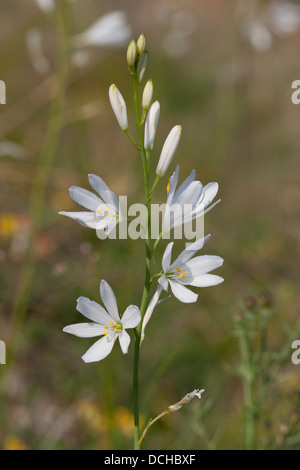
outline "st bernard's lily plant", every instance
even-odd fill
[[[140,154],[143,173],[144,197],[147,219],[144,239],[145,247],[145,278],[139,306],[134,305],[124,306],[118,305],[115,294],[109,284],[103,279],[100,284],[100,294],[103,306],[96,302],[85,297],[79,297],[77,301],[77,310],[89,321],[65,326],[63,331],[81,338],[98,338],[82,356],[83,361],[87,363],[101,361],[109,355],[116,341],[120,343],[121,351],[126,355],[131,343],[131,337],[127,330],[134,330],[133,387],[134,436],[134,448],[139,449],[150,426],[165,415],[176,411],[196,397],[200,398],[204,390],[195,389],[176,404],[170,406],[162,413],[148,423],[142,433],[140,429],[139,388],[139,365],[141,344],[145,336],[145,331],[154,311],[163,299],[159,299],[163,292],[168,292],[170,296],[185,304],[196,302],[199,294],[192,289],[218,285],[224,280],[212,272],[223,264],[222,257],[198,253],[211,236],[203,236],[184,248],[176,258],[172,256],[173,248],[177,250],[177,243],[169,242],[164,250],[161,263],[161,272],[153,273],[152,259],[159,243],[163,243],[166,237],[172,230],[202,217],[219,201],[213,202],[218,192],[218,184],[214,182],[204,186],[198,181],[194,169],[178,188],[179,172],[179,164],[168,180],[165,210],[159,235],[152,239],[151,222],[151,203],[154,190],[171,166],[182,135],[182,125],[173,126],[161,148],[159,156],[156,160],[154,181],[150,184],[150,172],[160,113],[160,102],[152,101],[154,90],[152,79],[147,81],[142,91],[140,89],[148,62],[145,37],[142,33],[137,41],[131,40],[127,50],[127,65],[133,80],[133,96],[135,119],[135,138],[130,127],[125,99],[114,83],[109,88],[109,99],[118,124]],[[90,174],[89,182],[94,192],[75,186],[70,187],[70,197],[86,210],[60,213],[89,228],[104,230],[108,235],[122,221],[127,219],[121,213],[119,201],[117,197],[100,176]]]

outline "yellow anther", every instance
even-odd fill
[[[102,215],[102,213],[98,208],[97,213],[101,215]]]
[[[110,324],[113,325],[114,325],[114,322],[110,321]]]
[[[116,326],[116,322],[113,322],[113,325]]]
[[[105,332],[102,334],[106,336],[106,335],[109,333]]]
[[[179,272],[182,270],[179,268],[174,268]]]
[[[187,271],[186,270],[184,271],[185,275],[187,275]]]
[[[185,278],[185,276],[183,273],[181,274],[180,275],[181,278]]]
[[[108,329],[110,328],[106,325],[105,324],[104,329]]]
[[[167,185],[167,192],[169,192],[170,186],[171,182],[170,184],[170,180]]]
[[[117,328],[114,328],[114,332],[117,332]]]

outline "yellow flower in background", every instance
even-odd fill
[[[3,444],[3,450],[29,450],[29,447],[18,437],[13,435],[9,435],[5,437]]]
[[[0,238],[8,238],[12,236],[16,231],[18,227],[18,218],[15,214],[11,213],[4,213],[0,215]]]
[[[80,419],[94,432],[98,433],[102,433],[106,432],[107,428],[107,420],[104,414],[101,409],[97,403],[91,399],[81,399],[77,405],[77,413]]]
[[[131,437],[134,429],[134,419],[133,415],[126,407],[122,406],[121,406],[116,409],[114,416],[114,421],[116,429],[117,429],[127,436]]]

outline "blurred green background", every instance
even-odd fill
[[[291,83],[300,78],[300,3],[281,1],[223,0],[66,1],[61,2],[2,0],[0,7],[0,78],[7,86],[6,105],[0,105],[0,239],[1,295],[0,339],[7,343],[7,365],[1,365],[0,446],[4,449],[132,449],[132,403],[131,390],[133,349],[125,357],[117,346],[104,362],[85,365],[80,357],[94,341],[66,335],[61,331],[65,325],[83,321],[76,309],[76,300],[81,294],[99,302],[99,280],[105,278],[117,294],[120,311],[130,304],[140,304],[144,273],[144,244],[142,240],[100,241],[92,231],[58,215],[58,210],[80,210],[69,197],[68,187],[75,184],[89,189],[87,173],[98,173],[117,195],[128,195],[129,203],[143,202],[142,168],[138,153],[118,127],[107,97],[110,83],[116,83],[126,100],[132,134],[134,130],[132,81],[126,65],[126,46],[131,38],[145,32],[149,57],[145,78],[154,81],[154,99],[160,100],[161,112],[153,158],[154,170],[164,139],[173,125],[182,124],[183,134],[170,172],[179,162],[182,181],[194,167],[201,182],[219,181],[221,202],[205,218],[205,232],[213,234],[204,253],[219,255],[226,261],[216,273],[226,280],[219,286],[200,290],[198,303],[185,306],[173,297],[160,305],[152,318],[141,351],[141,407],[143,424],[195,388],[205,388],[203,397],[152,427],[144,442],[144,449],[245,449],[245,424],[249,410],[245,401],[245,377],[237,324],[247,315],[258,316],[262,309],[268,308],[268,336],[257,356],[264,369],[253,385],[254,393],[264,384],[267,391],[256,400],[256,436],[258,448],[300,448],[298,422],[300,367],[291,363],[291,341],[300,338],[299,317],[299,236],[300,232],[299,127],[300,107],[291,104]],[[73,39],[104,14],[123,10],[124,34],[129,36],[123,45],[99,44],[76,48]],[[164,202],[167,179],[160,184],[153,202]],[[159,270],[164,241],[154,259],[154,266]],[[107,38],[115,36],[114,30],[106,32]],[[257,337],[250,334],[255,349]]]

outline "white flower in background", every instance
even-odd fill
[[[160,105],[158,101],[155,101],[150,107],[149,111],[148,111],[145,123],[144,140],[144,144],[145,148],[147,151],[151,151],[153,149],[156,133],[159,118],[160,112]]]
[[[43,12],[47,13],[53,11],[55,8],[55,4],[54,0],[36,0],[36,2],[38,6]]]
[[[141,315],[139,308],[134,305],[129,305],[120,319],[116,298],[114,292],[106,281],[102,280],[100,284],[100,295],[105,308],[93,301],[85,297],[80,297],[77,301],[77,310],[93,322],[82,323],[66,326],[63,331],[79,337],[87,338],[104,336],[94,343],[82,357],[83,361],[87,363],[99,361],[105,358],[112,350],[115,342],[118,337],[122,353],[127,354],[130,341],[130,337],[125,329],[134,328],[140,323]]]
[[[29,156],[28,155],[28,151],[22,146],[12,141],[6,140],[5,139],[0,141],[0,157],[11,157],[20,160],[24,159]]]
[[[73,43],[74,47],[100,46],[105,47],[122,47],[126,45],[132,33],[131,28],[128,22],[125,12],[121,11],[114,11],[102,16],[83,32],[73,37]]]
[[[27,51],[32,64],[34,68],[38,73],[43,74],[50,72],[50,66],[48,61],[44,54],[42,34],[40,30],[36,28],[32,28],[27,32],[26,37],[26,41]]]
[[[279,36],[284,36],[294,34],[300,30],[300,5],[287,1],[277,0],[270,3],[267,9],[266,15],[266,19],[270,26],[273,32]]]
[[[183,303],[192,303],[197,301],[198,295],[191,291],[187,286],[198,287],[207,287],[217,285],[223,282],[224,278],[209,273],[223,265],[223,258],[213,255],[203,255],[194,257],[198,251],[202,248],[204,244],[210,237],[209,235],[198,240],[190,245],[184,250],[180,254],[172,264],[171,260],[172,250],[174,242],[169,243],[165,250],[162,261],[162,271],[159,275],[157,288],[148,306],[143,319],[141,334],[141,343],[145,335],[145,330],[147,325],[150,320],[154,310],[159,301],[160,296],[163,290],[168,291],[169,285],[174,296]]]
[[[73,185],[70,189],[70,197],[81,206],[85,207],[89,211],[73,212],[67,212],[63,211],[59,212],[60,215],[64,215],[73,219],[82,225],[95,229],[104,230],[108,234],[119,222],[121,218],[119,204],[119,202],[116,196],[99,176],[90,173],[89,180],[91,187],[102,197],[100,197],[85,189]]]
[[[126,104],[122,95],[118,89],[115,84],[112,84],[109,89],[109,97],[112,108],[119,124],[119,125],[124,132],[128,129],[128,124],[127,111]]]
[[[163,176],[166,172],[172,160],[180,140],[182,129],[181,125],[177,125],[172,128],[163,146],[158,164],[156,170],[156,175]]]
[[[252,1],[248,1],[243,0],[238,3],[237,10],[237,15],[240,21],[240,30],[242,35],[249,41],[253,48],[259,52],[265,52],[271,49],[273,42],[273,34],[282,37],[294,34],[300,31],[300,6],[288,0],[275,0],[268,2],[264,8],[258,8],[261,6]]]
[[[195,169],[190,174],[177,190],[176,190],[179,174],[179,164],[168,182],[167,191],[168,192],[165,211],[162,224],[162,233],[168,233],[171,229],[187,223],[203,215],[213,208],[220,200],[216,201],[213,205],[210,206],[218,191],[218,183],[214,182],[210,183],[203,187],[200,181],[195,181]]]

